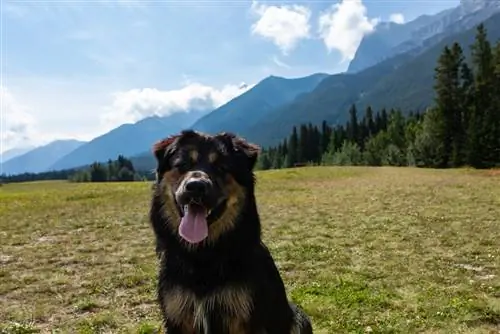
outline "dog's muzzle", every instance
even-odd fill
[[[203,179],[194,179],[194,178],[187,181],[184,186],[184,197],[188,200],[193,200],[200,203],[204,198],[208,196],[211,186],[211,182],[207,180]]]
[[[209,177],[204,172],[200,172],[196,171],[191,173],[182,183],[176,193],[176,199],[181,209],[185,206],[194,203],[210,208],[214,204],[212,198],[211,200],[213,189],[213,184]]]
[[[204,172],[192,172],[182,183],[176,192],[175,196],[178,207],[181,214],[181,220],[179,228],[179,233],[182,238],[191,243],[198,243],[205,239],[208,235],[208,227],[221,216],[226,207],[227,199],[214,185],[211,179]]]

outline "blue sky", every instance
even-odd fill
[[[125,0],[43,1],[4,0],[2,11],[2,98],[2,150],[29,144],[42,144],[57,138],[75,138],[88,140],[125,122],[132,122],[154,114],[165,114],[189,109],[195,98],[204,100],[207,106],[216,107],[243,92],[242,83],[252,85],[269,75],[289,77],[303,76],[316,72],[336,73],[346,69],[363,35],[371,31],[378,21],[406,22],[424,14],[432,14],[457,5],[459,1],[376,0],[312,1],[190,1],[129,1]]]

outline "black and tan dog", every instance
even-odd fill
[[[211,136],[188,130],[155,144],[154,153],[157,160],[157,176],[150,213],[150,219],[156,238],[156,250],[160,260],[158,295],[165,326],[168,334],[312,334],[312,328],[308,317],[299,307],[288,301],[284,285],[270,252],[261,240],[261,227],[254,194],[255,177],[252,171],[258,157],[258,148],[242,139],[227,133]]]

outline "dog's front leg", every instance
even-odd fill
[[[177,289],[169,289],[164,293],[160,295],[160,304],[163,312],[163,324],[165,329],[163,333],[170,334],[203,334],[203,332],[196,328],[193,317],[192,299],[190,295],[186,293],[182,293],[182,291]]]

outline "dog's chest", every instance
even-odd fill
[[[192,291],[179,287],[175,287],[167,291],[164,298],[167,317],[173,322],[186,328],[196,328],[202,333],[213,333],[215,329],[222,330],[226,333],[231,334],[247,333],[245,329],[249,321],[253,306],[251,293],[248,289],[242,288],[230,287],[222,288],[214,292],[201,297],[196,296]],[[211,331],[206,331],[208,327]]]

